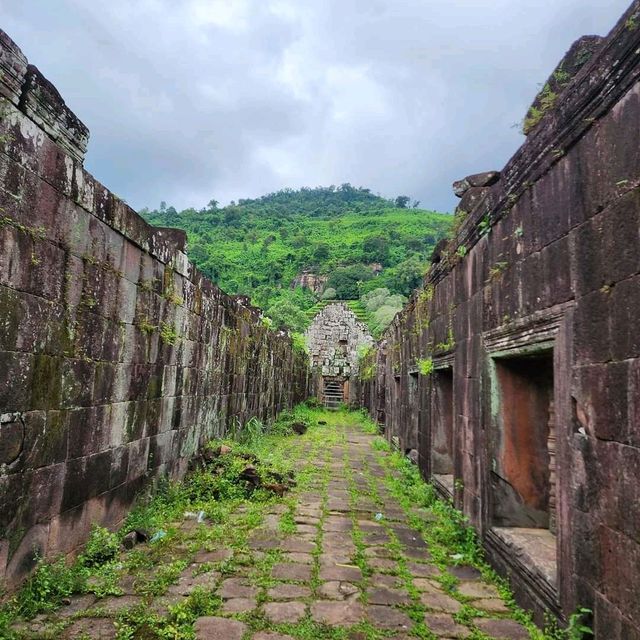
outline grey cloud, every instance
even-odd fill
[[[83,0],[2,0],[2,26],[56,85],[69,104],[92,130],[87,166],[103,183],[138,208],[165,200],[179,207],[201,206],[213,197],[221,201],[254,196],[284,187],[350,182],[393,196],[403,192],[421,200],[423,205],[449,211],[454,203],[449,183],[468,173],[502,166],[523,140],[515,125],[521,120],[538,87],[574,39],[586,33],[606,34],[627,6],[629,0],[541,0],[534,6],[523,0],[193,0],[111,0],[107,3]]]

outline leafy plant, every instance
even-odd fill
[[[148,318],[144,317],[138,318],[137,326],[144,334],[148,335],[156,331],[158,327],[150,322]]]
[[[420,374],[424,376],[427,376],[432,374],[434,370],[434,366],[433,361],[430,357],[425,359],[418,359],[417,362],[418,369]]]
[[[537,98],[537,106],[532,104],[524,120],[522,129],[524,134],[527,135],[537,126],[547,112],[553,108],[558,97],[557,93],[553,91],[549,83],[546,83]]]
[[[163,343],[170,345],[174,345],[179,341],[179,336],[174,327],[168,323],[162,322],[160,326],[160,337]]]
[[[481,237],[488,234],[491,229],[491,223],[488,213],[479,222],[477,227],[479,234]]]
[[[84,588],[86,576],[77,566],[68,566],[63,557],[51,562],[41,561],[34,572],[9,605],[12,614],[28,619],[34,618],[37,614],[53,610],[61,603],[62,599],[68,597],[74,593],[81,592]]]
[[[87,567],[93,567],[102,565],[116,557],[119,551],[119,539],[116,533],[111,533],[108,529],[94,524],[92,528],[90,536],[80,557],[81,563]]]
[[[309,353],[309,349],[305,335],[298,333],[293,333],[291,337],[292,337],[292,344],[294,350],[300,353]]]
[[[489,280],[492,281],[500,277],[505,270],[506,270],[508,266],[508,262],[502,261],[497,261],[489,270]]]
[[[438,343],[435,347],[436,351],[448,351],[452,350],[455,346],[455,337],[453,331],[452,323],[450,318],[449,326],[447,332],[447,336],[446,341]]]
[[[567,640],[585,640],[586,636],[593,636],[593,630],[584,621],[592,616],[593,611],[591,609],[580,607],[577,611],[570,615],[566,633]]]

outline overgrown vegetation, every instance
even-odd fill
[[[422,376],[427,376],[433,374],[434,366],[432,358],[423,358],[417,360],[417,364],[419,372]]]
[[[569,83],[571,79],[570,74],[560,65],[554,72],[548,81],[544,85],[535,100],[533,105],[529,109],[523,122],[522,131],[526,136],[538,125],[547,112],[553,109],[560,94]]]
[[[479,570],[486,581],[496,585],[500,594],[511,610],[511,617],[526,626],[533,640],[588,640],[594,633],[585,621],[589,619],[591,611],[581,607],[570,617],[567,629],[562,629],[550,618],[544,630],[539,629],[532,621],[530,614],[517,606],[508,583],[495,572],[485,560],[483,548],[467,517],[450,503],[439,498],[433,486],[422,479],[416,465],[397,451],[392,451],[388,443],[380,437],[373,442],[374,449],[378,452],[378,460],[387,470],[386,483],[392,494],[408,515],[411,526],[419,531],[426,542],[433,562],[443,570],[443,576],[439,579],[455,598],[457,580],[450,574],[446,573],[446,567],[453,565],[469,565]],[[466,614],[483,615],[465,603],[460,612],[453,617],[462,623],[468,622]],[[481,634],[477,635],[471,634],[473,638],[486,638]]]
[[[376,349],[372,346],[361,346],[358,351],[358,361],[361,380],[370,381],[374,379],[377,370],[376,357]]]
[[[157,210],[144,209],[140,213],[152,224],[184,229],[189,235],[189,255],[207,276],[219,284],[228,293],[246,295],[272,319],[275,326],[303,332],[310,321],[305,311],[313,307],[321,295],[299,287],[290,289],[295,277],[306,271],[328,277],[329,298],[356,299],[377,289],[387,289],[390,296],[407,296],[421,283],[428,259],[437,241],[446,235],[452,220],[450,216],[407,206],[409,198],[404,197],[388,200],[374,194],[369,190],[344,184],[339,186],[285,190],[255,199],[244,199],[221,208],[214,199],[204,209],[186,209],[180,212],[163,202]],[[390,312],[382,312],[377,315],[390,321]],[[372,328],[378,330],[380,323],[379,318]]]
[[[335,480],[335,446],[344,446],[348,437],[344,427],[377,435],[379,427],[362,412],[327,412],[318,408],[318,400],[311,399],[267,425],[254,418],[236,432],[236,439],[211,441],[183,482],[164,482],[139,501],[117,534],[95,526],[83,554],[70,566],[61,559],[41,564],[22,590],[0,609],[0,637],[10,640],[32,638],[31,632],[18,630],[12,623],[42,614],[50,615],[74,594],[94,593],[99,599],[95,605],[71,615],[46,618],[37,637],[47,640],[60,637],[68,625],[95,617],[111,619],[115,624],[117,640],[194,640],[193,622],[200,616],[222,614],[222,601],[215,591],[216,576],[243,576],[258,589],[257,603],[268,601],[267,589],[274,585],[271,568],[282,559],[280,549],[268,549],[253,553],[248,543],[255,529],[268,517],[277,519],[275,527],[283,535],[296,535],[296,496],[276,491],[270,485],[287,483],[301,492],[326,492],[330,482]],[[371,499],[385,509],[377,490],[383,486],[408,516],[409,524],[421,533],[429,548],[430,562],[440,568],[442,574],[433,578],[441,583],[443,589],[463,605],[455,620],[473,627],[473,618],[484,615],[457,592],[457,579],[446,569],[453,564],[465,564],[478,568],[487,582],[495,583],[510,609],[509,615],[527,626],[533,640],[584,640],[590,632],[585,622],[590,611],[582,609],[572,616],[567,631],[551,625],[544,633],[535,627],[526,614],[515,606],[510,591],[485,562],[481,547],[466,518],[449,503],[439,500],[433,487],[422,480],[416,466],[397,452],[392,452],[383,437],[372,438],[373,457],[383,469],[384,476],[372,474],[367,457],[357,475],[348,464],[343,481],[352,506]],[[296,623],[275,624],[257,612],[234,615],[247,624],[252,634],[262,630],[286,634],[301,640],[344,640],[349,633],[343,628],[319,624],[307,616]],[[411,633],[425,639],[434,637],[424,624],[424,612],[402,549],[383,513],[376,517],[391,537],[385,547],[398,566],[391,572],[413,599],[404,610],[416,623]],[[363,572],[362,599],[373,570],[355,512],[351,537],[356,550],[352,560]],[[102,597],[123,593],[122,585],[132,578],[138,601],[109,614],[101,607]],[[151,540],[123,553],[119,547],[124,535],[134,531],[147,531]],[[365,640],[380,640],[389,635],[364,621],[350,630]],[[205,579],[187,592],[171,591],[185,576]],[[209,562],[192,563],[197,553],[228,551]],[[318,587],[319,552],[314,552],[311,587]],[[323,540],[322,520],[329,513],[325,496],[315,539]],[[159,609],[156,605],[173,592],[182,594]],[[475,629],[469,638],[487,639]]]
[[[255,418],[235,431],[235,439],[211,441],[196,463],[196,467],[183,482],[162,482],[138,502],[116,534],[95,525],[84,550],[71,565],[62,558],[40,563],[23,588],[0,608],[0,639],[22,638],[11,625],[19,619],[26,620],[55,611],[72,595],[92,593],[101,598],[121,594],[120,581],[128,572],[144,576],[160,559],[160,553],[179,539],[178,523],[188,514],[199,514],[215,525],[209,531],[213,540],[222,536],[239,505],[246,504],[257,513],[282,497],[295,482],[290,459],[283,443],[297,431],[317,423],[312,401],[281,414],[275,423],[268,426]],[[215,608],[215,598],[206,606],[202,594],[194,593],[167,617],[150,615],[144,608],[135,608],[121,620],[118,640],[136,637],[137,622],[149,626],[149,638],[192,638],[191,624],[196,617]],[[136,590],[143,596],[162,594],[188,564],[183,556],[168,565],[158,566],[153,576],[141,580]],[[122,554],[121,543],[126,534],[133,531],[147,532],[152,541],[145,549]]]

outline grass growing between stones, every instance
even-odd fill
[[[380,436],[371,443],[378,462],[386,469],[385,484],[390,492],[409,517],[409,524],[421,533],[429,548],[431,560],[442,572],[436,579],[450,595],[461,603],[462,607],[453,617],[456,621],[472,628],[471,640],[485,640],[490,638],[474,627],[474,620],[489,617],[487,613],[473,605],[472,599],[461,594],[457,588],[460,581],[447,571],[447,567],[468,566],[478,569],[485,583],[493,585],[510,611],[502,616],[511,618],[526,627],[532,640],[583,640],[593,635],[586,626],[576,624],[563,631],[552,620],[543,631],[532,622],[530,614],[517,606],[512,592],[506,580],[499,576],[485,560],[484,552],[475,532],[462,512],[458,511],[451,503],[440,498],[433,486],[423,480],[417,467],[407,458],[396,451]],[[418,625],[412,632],[420,637],[429,638],[433,637],[424,625]],[[399,557],[400,573],[407,580],[404,570],[407,558]],[[367,431],[372,432],[372,427],[368,424]],[[390,545],[397,554],[397,547]]]
[[[118,640],[131,637],[160,638],[192,638],[191,624],[198,615],[210,614],[219,607],[219,599],[213,598],[205,604],[206,597],[201,589],[196,589],[182,602],[168,608],[168,613],[162,616],[151,612],[145,603],[164,594],[185,571],[198,551],[212,551],[222,548],[245,551],[249,532],[260,524],[271,509],[283,502],[289,506],[280,523],[284,532],[291,528],[291,499],[263,487],[293,478],[292,453],[300,444],[300,438],[291,431],[292,423],[315,424],[320,414],[301,404],[292,411],[283,413],[268,430],[254,420],[250,435],[243,434],[242,441],[224,440],[212,441],[208,448],[213,451],[223,446],[231,448],[230,453],[214,458],[214,464],[194,471],[182,482],[161,482],[134,507],[117,533],[95,527],[83,554],[70,565],[62,558],[40,562],[32,576],[17,594],[4,597],[0,609],[0,637],[6,639],[40,637],[58,637],[59,631],[87,612],[82,611],[59,620],[55,613],[64,609],[71,598],[81,595],[95,595],[95,601],[87,610],[99,616],[102,602],[125,593],[131,598],[138,598],[140,603],[111,615],[118,630]],[[239,552],[233,560],[199,564],[196,573],[218,572],[222,576],[244,569],[242,556]],[[121,552],[120,544],[125,535],[135,529],[158,535],[157,541],[139,546],[128,552]],[[248,465],[254,467],[260,483],[257,487],[242,480],[241,475]],[[296,478],[297,485],[304,487],[309,474],[300,470]],[[192,515],[203,511],[207,524],[199,527]],[[253,567],[254,559],[244,558],[248,565]],[[259,561],[266,565],[269,554]]]
[[[350,559],[337,561],[341,567],[357,566],[363,575],[354,584],[358,591],[358,606],[372,607],[369,594],[392,580],[391,591],[406,593],[406,600],[397,606],[414,624],[406,633],[424,640],[437,638],[424,621],[430,612],[416,578],[416,561],[435,568],[428,579],[461,605],[454,619],[469,629],[471,640],[487,640],[475,623],[488,615],[458,590],[458,580],[448,569],[453,565],[469,565],[480,570],[484,584],[495,584],[510,608],[497,616],[512,618],[526,625],[533,640],[576,640],[562,632],[543,634],[514,603],[507,587],[486,563],[475,535],[452,505],[437,499],[434,489],[420,478],[417,469],[403,457],[391,451],[384,439],[360,435],[377,433],[377,427],[361,412],[327,412],[302,405],[284,414],[269,430],[256,422],[236,439],[211,442],[208,453],[183,482],[165,482],[140,500],[116,535],[97,528],[83,553],[71,566],[60,560],[42,564],[23,588],[0,608],[0,639],[16,640],[114,637],[118,640],[193,640],[195,620],[206,615],[232,618],[246,624],[245,640],[262,631],[278,632],[299,640],[380,640],[394,637],[396,632],[363,620],[348,627],[321,623],[313,615],[313,604],[326,599],[321,571],[332,553],[345,555],[336,521],[351,520],[351,529],[344,532],[344,542],[352,551]],[[305,610],[295,621],[277,620],[269,616],[269,605],[283,604],[283,589],[299,590],[289,601]],[[420,533],[426,543],[426,558],[418,561],[397,536],[407,532],[402,521]],[[135,529],[147,531],[155,539],[125,552],[119,547],[124,535]],[[278,579],[277,570],[285,564],[310,567],[303,581],[297,574]],[[292,428],[295,423],[310,425],[304,436],[293,435]],[[292,484],[288,493],[272,486]]]

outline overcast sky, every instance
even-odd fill
[[[365,186],[390,198],[403,193],[420,200],[424,207],[450,211],[455,204],[450,182],[471,173],[502,167],[523,141],[517,126],[541,83],[577,36],[608,33],[631,0],[420,0],[0,0],[0,25],[56,86],[72,109],[92,131],[85,167],[109,188],[136,208],[156,206],[162,199],[179,208],[260,195],[280,188],[348,183]]]

